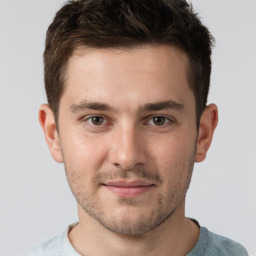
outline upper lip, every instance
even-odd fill
[[[129,181],[118,180],[114,180],[116,181],[110,181],[102,184],[107,186],[124,187],[143,187],[155,185],[153,183],[146,181],[138,180],[127,182]]]

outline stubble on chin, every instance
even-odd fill
[[[82,179],[76,174],[72,170],[71,166],[66,165],[66,173],[70,187],[78,203],[84,211],[84,213],[88,215],[102,225],[104,228],[117,234],[126,235],[138,236],[154,230],[172,216],[177,208],[184,199],[190,183],[194,162],[191,160],[188,165],[184,164],[181,169],[180,177],[176,177],[178,181],[174,186],[168,196],[158,193],[156,201],[152,201],[153,207],[146,212],[140,211],[140,200],[136,200],[136,198],[119,198],[117,202],[120,207],[126,207],[127,211],[122,211],[122,214],[117,216],[113,215],[104,208],[103,204],[107,204],[107,202],[103,202],[97,197],[99,187],[105,182],[117,179],[141,178],[149,180],[160,186],[164,183],[162,177],[157,173],[151,173],[144,169],[131,170],[129,171],[121,169],[113,171],[108,171],[96,174],[92,179],[92,181],[88,188],[82,183]]]

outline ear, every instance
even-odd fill
[[[197,141],[197,151],[195,157],[195,162],[199,162],[203,161],[206,157],[207,152],[210,146],[213,136],[213,134],[217,125],[218,121],[218,110],[216,105],[215,104],[211,104],[207,106],[202,114],[200,121],[198,136]]]
[[[49,106],[50,105],[44,104],[40,106],[39,111],[39,115],[38,117],[40,125],[44,133],[45,139],[46,141],[52,157],[56,162],[62,163],[63,161],[61,151],[60,143],[54,116],[53,112]]]

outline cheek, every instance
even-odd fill
[[[104,162],[105,152],[103,151],[104,147],[99,147],[95,141],[92,142],[89,138],[81,138],[81,136],[71,136],[62,143],[62,151],[67,178],[72,191],[76,196],[78,200],[87,200],[85,197],[91,193],[94,193],[96,189],[92,181],[102,167],[102,163]]]
[[[187,137],[183,135],[183,136],[176,135],[175,137],[164,138],[162,141],[158,139],[157,141],[152,141],[150,148],[150,158],[152,162],[150,164],[155,166],[158,170],[161,175],[166,177],[170,179],[175,178],[173,177],[182,173],[187,173],[190,169],[191,165],[194,161],[195,147],[195,138]]]
[[[150,149],[151,147],[150,153],[159,163],[160,164],[168,165],[169,164],[177,164],[181,162],[186,162],[186,159],[194,152],[195,146],[195,142],[188,139],[183,136],[184,137],[174,136],[176,137],[165,138],[162,140],[152,141],[151,144]]]
[[[61,135],[61,143],[62,153],[64,158],[64,162],[68,164],[73,166],[73,171],[85,172],[86,171],[95,171],[95,169],[99,169],[103,162],[106,157],[108,144],[103,142],[105,141],[99,136],[86,136],[83,132],[77,131],[65,131],[68,133]]]

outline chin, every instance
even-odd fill
[[[157,210],[152,210],[146,209],[143,213],[141,208],[139,209],[132,208],[127,206],[122,209],[115,212],[110,212],[112,216],[101,216],[101,218],[96,218],[93,216],[102,226],[108,230],[117,234],[135,236],[142,235],[155,229],[166,221],[173,213],[173,211],[165,214],[162,213]]]

